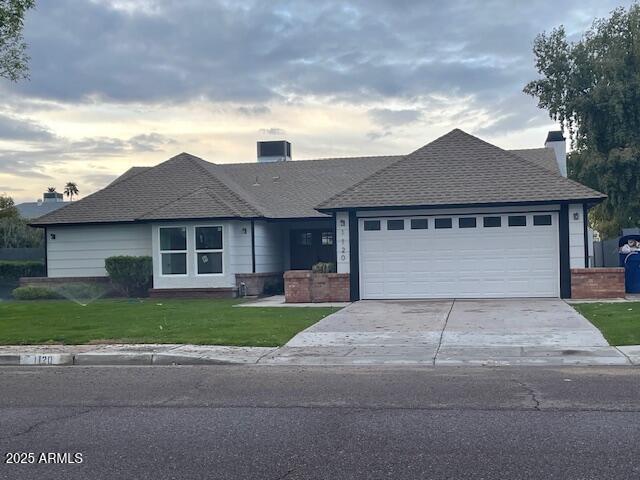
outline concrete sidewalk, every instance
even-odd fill
[[[141,344],[118,344],[114,345],[66,345],[0,346],[0,365],[180,365],[255,364],[263,357],[273,352],[276,347],[241,347],[198,345]]]

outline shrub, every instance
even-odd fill
[[[146,296],[151,285],[153,270],[151,257],[145,256],[116,256],[105,259],[105,267],[114,286],[127,296]]]
[[[336,271],[336,263],[332,262],[318,262],[312,266],[312,271],[315,273],[335,273]]]
[[[0,261],[0,282],[6,283],[15,282],[21,277],[35,277],[44,276],[45,271],[44,264],[38,261]]]
[[[12,295],[15,299],[20,300],[31,300],[52,299],[56,299],[63,298],[56,291],[52,289],[47,287],[37,286],[24,286],[16,288],[12,291]]]

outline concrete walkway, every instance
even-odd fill
[[[610,347],[598,329],[563,301],[556,299],[502,299],[496,300],[369,301],[357,302],[326,318],[297,335],[283,347],[264,357],[259,363],[341,365],[365,364],[498,365],[564,365],[573,364],[622,365],[631,363],[630,358],[614,347]]]

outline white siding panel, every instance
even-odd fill
[[[584,228],[583,209],[582,204],[570,204],[568,209],[569,221],[569,236],[570,258],[570,268],[585,268]]]
[[[265,273],[280,272],[284,270],[284,247],[283,230],[280,225],[272,223],[257,221],[255,224],[255,247],[256,273]]]
[[[234,273],[252,273],[251,241],[251,221],[233,221],[229,223],[229,270]]]
[[[150,225],[106,225],[102,226],[79,226],[49,227],[46,232],[49,237],[47,242],[48,276],[56,278],[63,277],[84,277],[103,276],[107,275],[104,265],[104,260],[109,257],[119,255],[142,256],[148,256],[152,254]],[[55,235],[55,239],[51,239],[51,235]]]

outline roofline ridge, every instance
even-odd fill
[[[200,190],[208,188],[204,186],[200,186],[192,190],[191,190],[183,195],[166,202],[158,206],[146,211],[141,215],[135,218],[135,220],[142,220],[146,215],[150,214],[155,211],[158,210],[178,201],[182,200],[187,197]]]
[[[217,164],[209,162],[198,157],[189,158],[195,166],[203,172],[211,179],[213,179],[219,182],[233,195],[237,197],[241,200],[258,216],[264,216],[264,212],[250,201],[247,198],[246,192],[235,182],[230,179],[223,173],[219,172],[217,168],[215,174],[204,167],[200,162],[204,162],[218,168]],[[237,213],[239,211],[226,201],[216,194],[214,193],[216,199],[222,202],[231,210]],[[229,186],[230,182],[238,190],[235,190]],[[237,191],[244,192],[241,196]],[[220,178],[222,176],[225,178]]]
[[[607,198],[607,195],[600,192],[567,177],[562,176],[559,172],[556,173],[536,163],[522,157],[510,151],[488,142],[474,135],[463,132],[467,135],[474,138],[495,149],[501,150],[513,158],[545,174],[551,175],[562,182],[567,182],[588,190],[603,198]],[[541,148],[548,148],[546,147],[538,147]]]
[[[320,203],[314,208],[321,209],[326,204],[347,191],[356,187],[382,173],[399,162],[411,156],[417,152],[454,133],[460,132],[466,135],[470,135],[465,132],[457,128],[455,128],[406,155],[401,156],[396,160],[392,162],[388,165],[374,172],[360,181],[346,188]]]

